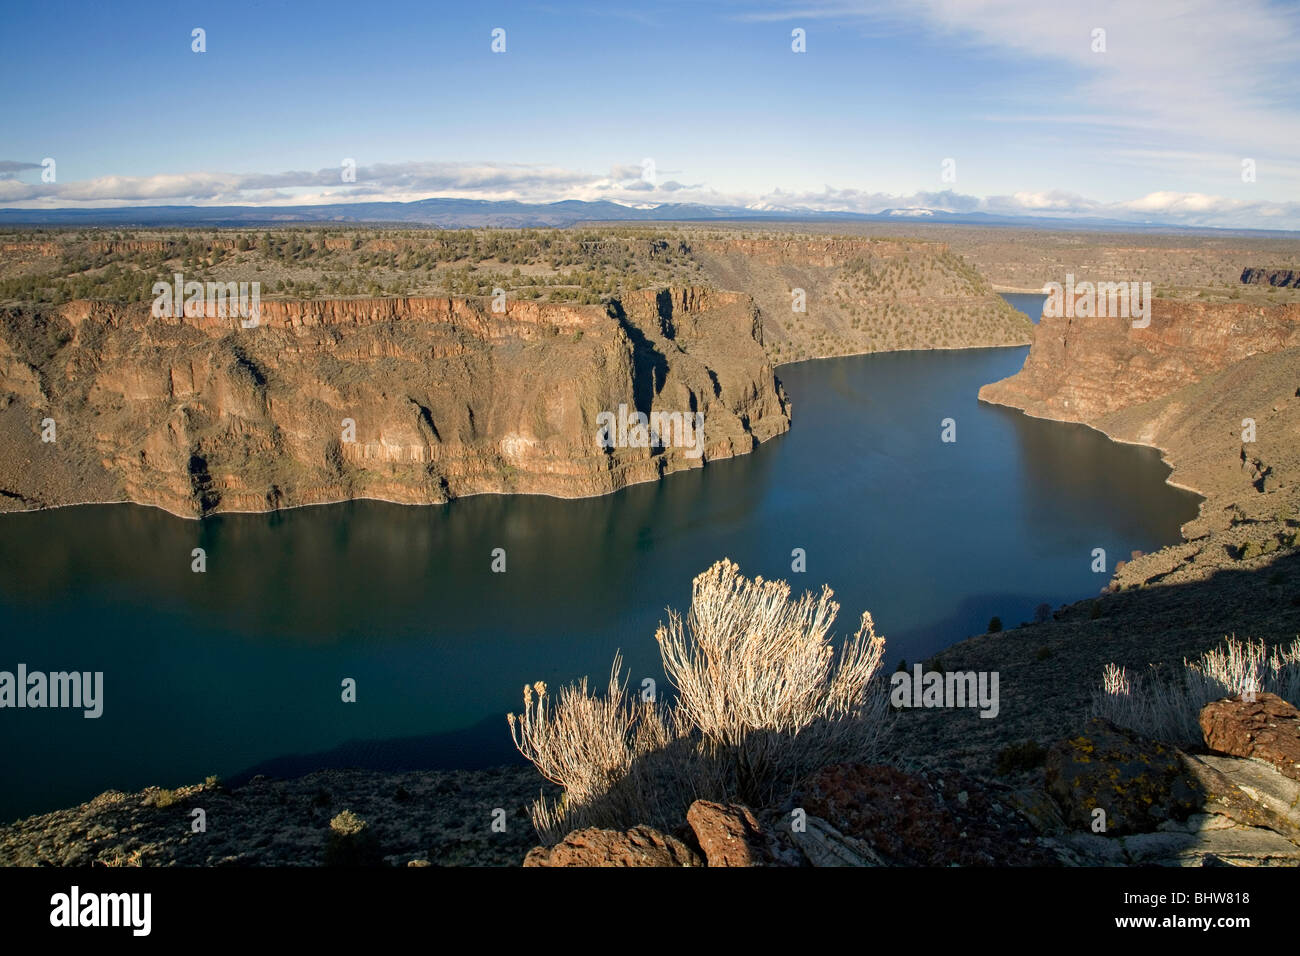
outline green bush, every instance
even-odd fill
[[[987,630],[988,633],[997,633],[1002,631],[1003,625],[1000,617],[995,616],[990,619]]]

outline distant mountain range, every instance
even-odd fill
[[[569,200],[550,203],[433,198],[410,202],[379,202],[269,207],[241,206],[139,206],[106,208],[0,209],[0,226],[98,226],[105,227],[258,226],[324,223],[384,224],[446,228],[499,227],[562,227],[591,222],[698,222],[717,221],[860,222],[913,222],[1106,231],[1222,233],[1243,232],[1291,236],[1295,233],[1272,230],[1233,230],[1082,217],[1066,218],[961,213],[918,207],[888,209],[872,214],[792,208],[773,209],[676,203],[637,207],[606,201]]]

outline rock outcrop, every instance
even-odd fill
[[[574,831],[553,847],[538,847],[529,852],[524,862],[524,867],[698,867],[702,864],[698,856],[681,841],[646,826],[637,826],[625,832],[595,828]]]
[[[1285,288],[1289,287],[1293,288],[1300,287],[1300,270],[1292,269],[1275,269],[1253,268],[1248,267],[1242,270],[1241,279],[1242,284],[1266,284],[1272,287]]]
[[[1079,735],[1057,742],[1048,750],[1045,768],[1046,789],[1062,808],[1067,823],[1085,832],[1096,826],[1113,835],[1147,832],[1170,820],[1184,820],[1199,807],[1201,794],[1185,772],[1176,748],[1142,737],[1094,717]]]
[[[809,781],[804,797],[807,810],[819,824],[807,829],[815,835],[810,840],[793,831],[792,835],[814,865],[988,866],[1045,865],[1056,861],[1037,844],[1036,835],[1009,798],[978,779],[955,773],[908,773],[887,765],[842,764],[824,768]],[[846,851],[859,853],[863,863],[848,864]]]
[[[1170,482],[1205,495],[1199,516],[1182,528],[1188,542],[1130,562],[1116,578],[1115,587],[1200,580],[1219,568],[1296,545],[1291,516],[1300,502],[1300,358],[1300,305],[1261,306],[1232,303],[1211,304],[1155,299],[1147,328],[1134,328],[1128,318],[1044,317],[1036,328],[1030,352],[1020,373],[980,389],[982,401],[1016,407],[1035,417],[1084,423],[1120,441],[1157,446],[1173,469]]]
[[[697,799],[688,809],[686,819],[705,857],[707,867],[745,867],[766,865],[771,859],[760,823],[750,809],[741,805],[725,804]]]
[[[592,496],[747,451],[789,428],[789,409],[764,352],[758,311],[746,296],[691,288],[636,293],[605,307],[510,302],[504,315],[492,311],[490,299],[410,298],[262,302],[259,325],[245,329],[234,316],[154,318],[147,308],[78,301],[59,308],[11,309],[0,313],[0,511],[82,502],[130,500],[190,516],[229,511],[258,511],[358,497],[426,504],[479,493],[523,492],[566,497]],[[703,413],[702,441],[680,428],[666,435],[663,447],[636,447],[635,439],[600,445],[601,412],[618,415],[622,405],[628,415],[662,413],[684,423]]]
[[[1211,702],[1202,709],[1199,720],[1207,747],[1222,754],[1260,759],[1276,767],[1279,772],[1300,782],[1300,710],[1281,698],[1271,693],[1258,693],[1253,700],[1244,700],[1238,697]]]
[[[1205,304],[1157,299],[1153,301],[1149,327],[1134,328],[1131,319],[1119,317],[1055,317],[1044,315],[1034,332],[1032,348],[1020,373],[980,389],[981,400],[1020,408],[1037,417],[1093,424],[1116,411],[1157,400],[1252,356],[1300,347],[1300,305],[1267,307],[1239,304]]]

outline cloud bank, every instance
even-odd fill
[[[522,164],[416,162],[248,174],[201,172],[136,177],[110,176],[81,181],[40,183],[39,164],[0,160],[0,204],[16,208],[106,208],[129,205],[225,205],[278,206],[388,201],[405,202],[436,197],[538,203],[572,200],[606,200],[642,208],[668,202],[743,207],[756,210],[879,213],[887,210],[916,208],[948,212],[1071,218],[1089,217],[1144,223],[1233,228],[1300,229],[1300,203],[1243,200],[1197,193],[1158,191],[1124,201],[1102,202],[1063,189],[980,197],[948,190],[900,195],[826,185],[821,191],[772,191],[760,194],[719,191],[705,184],[660,180],[646,163],[616,166],[604,174]]]

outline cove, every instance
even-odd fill
[[[887,666],[918,660],[984,629],[993,614],[1014,627],[1043,602],[1054,605],[1095,595],[1109,576],[1091,572],[1092,549],[1105,548],[1108,563],[1175,541],[1200,499],[1164,483],[1169,471],[1152,449],[1116,444],[1086,427],[1042,421],[976,401],[978,387],[1017,371],[1027,348],[877,354],[780,366],[778,373],[793,402],[793,429],[750,454],[599,498],[567,501],[536,496],[484,496],[419,508],[365,501],[194,522],[135,505],[96,505],[0,516],[0,667],[22,661],[32,671],[103,672],[101,717],[92,721],[71,709],[0,710],[0,820],[68,806],[108,790],[179,786],[215,774],[234,780],[254,769],[286,773],[335,765],[379,768],[492,766],[513,757],[504,713],[519,709],[521,686],[541,679],[554,687],[587,674],[601,687],[615,651],[622,648],[633,684],[662,676],[653,634],[667,607],[688,609],[691,578],[721,557],[732,557],[746,574],[788,579],[797,591],[831,585],[841,606],[835,632],[844,635],[867,609],[888,641]],[[191,572],[191,550],[206,549],[207,573]],[[509,555],[506,574],[490,570],[495,547]],[[795,548],[806,551],[806,574],[790,571]],[[945,417],[956,421],[956,442],[939,440]],[[355,679],[357,701],[343,704],[339,687]]]

